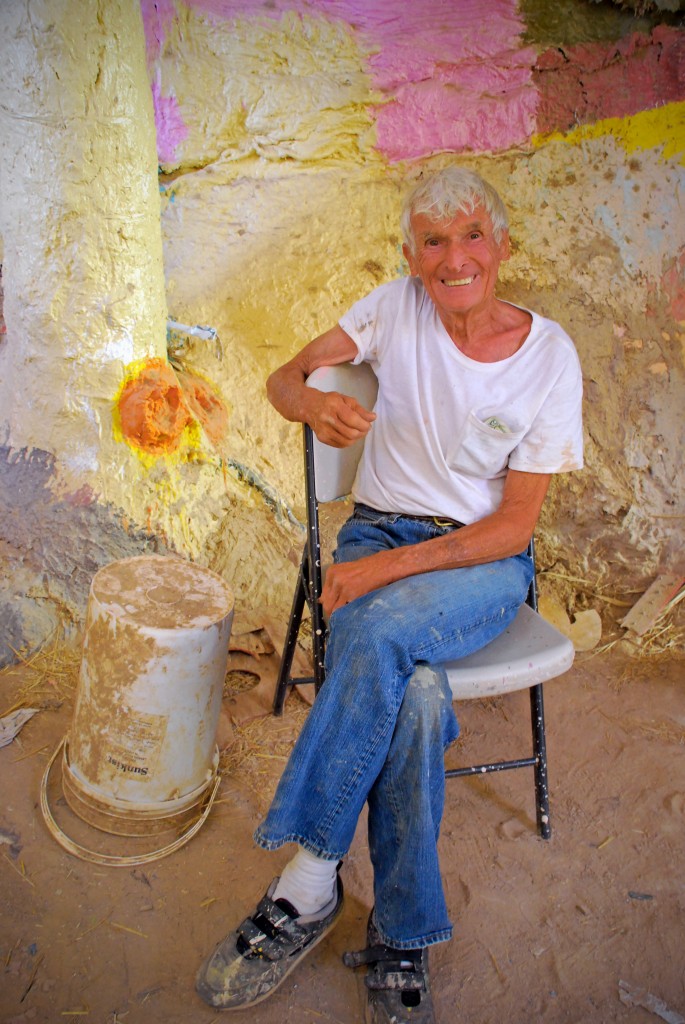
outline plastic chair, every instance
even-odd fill
[[[530,767],[534,769],[537,832],[546,840],[551,834],[542,683],[562,674],[571,667],[574,657],[573,644],[538,614],[536,581],[534,577],[525,603],[513,621],[501,635],[479,651],[460,660],[444,663],[454,700],[488,697],[527,688],[530,692],[532,754],[526,757],[445,770],[448,778]],[[307,517],[307,535],[296,585],[280,667],[273,709],[275,715],[281,715],[288,689],[294,685],[313,684],[317,693],[325,679],[324,661],[326,626],[319,598],[322,588],[322,572],[318,504],[342,498],[350,493],[364,441],[342,450],[320,443],[309,427],[304,425],[304,444]],[[317,369],[306,383],[324,392],[335,391],[353,396],[368,409],[374,408],[377,392],[377,380],[368,364],[345,364]],[[293,677],[291,669],[306,601],[310,612],[313,661],[313,676]],[[534,559],[534,545],[531,539],[529,551]]]

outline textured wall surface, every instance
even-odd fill
[[[351,301],[376,284],[403,272],[396,221],[404,185],[424,169],[457,158],[481,171],[499,187],[511,211],[515,255],[503,274],[502,294],[559,320],[576,340],[586,375],[587,470],[558,482],[546,515],[547,529],[580,571],[647,576],[674,556],[681,524],[676,506],[683,362],[682,204],[684,133],[683,31],[673,21],[658,23],[578,3],[551,12],[548,5],[498,2],[484,25],[476,0],[426,5],[331,3],[247,3],[201,0],[182,5],[144,5],[151,79],[155,83],[160,154],[164,153],[163,226],[170,309],[181,319],[214,324],[231,362],[217,372],[233,404],[229,446],[264,475],[289,504],[300,500],[297,430],[281,423],[263,403],[260,384],[267,372],[335,320]],[[198,96],[221,96],[221,102],[198,113]],[[221,69],[240,67],[227,83]],[[174,107],[172,135],[165,112]]]
[[[10,509],[18,480],[32,516],[0,533],[7,572],[5,615],[14,640],[38,641],[47,621],[81,620],[90,570],[114,558],[153,546],[176,550],[220,570],[235,588],[239,606],[287,605],[302,512],[299,429],[280,420],[264,398],[264,377],[371,288],[404,272],[397,217],[404,189],[423,171],[456,160],[475,168],[497,186],[510,209],[513,257],[504,269],[500,294],[560,321],[577,343],[586,383],[587,469],[556,481],[542,521],[540,554],[587,578],[643,583],[676,558],[681,534],[683,353],[685,345],[685,235],[682,216],[685,145],[684,31],[677,16],[642,17],[580,0],[492,0],[484,20],[480,0],[146,0],[109,3],[46,0],[2,7],[3,67],[2,239],[7,335],[0,335],[1,442],[0,495]],[[165,358],[164,319],[176,322],[167,334],[171,363]]]

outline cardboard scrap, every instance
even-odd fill
[[[252,655],[257,659],[264,654],[268,654],[273,652],[273,645],[265,640],[258,631],[230,636],[229,651],[234,652],[241,652]]]
[[[282,651],[287,631],[287,622],[272,618],[258,611],[237,613],[233,621],[233,629],[229,647],[228,671],[248,673],[255,677],[255,685],[251,688],[224,698],[220,715],[217,741],[221,749],[226,749],[234,740],[234,726],[239,726],[272,713]],[[297,646],[293,661],[293,672],[299,676],[312,676],[311,659]],[[297,686],[297,690],[306,702],[312,704],[314,697],[313,686]]]
[[[227,750],[233,745],[235,738],[235,730],[231,721],[228,709],[222,705],[219,715],[216,736],[216,743],[220,752]]]
[[[263,654],[269,654],[273,652],[273,646],[264,630],[264,615],[259,611],[241,611],[234,614],[229,645],[229,652],[237,651],[252,655],[258,658]]]
[[[623,626],[639,636],[644,635],[657,619],[671,599],[676,596],[685,583],[685,575],[681,572],[667,572],[659,575],[621,621]]]
[[[260,631],[263,627],[263,616],[261,610],[236,610],[232,622],[232,634],[239,635]]]
[[[685,1018],[677,1011],[670,1009],[662,1000],[650,993],[646,989],[630,985],[621,979],[618,984],[620,1001],[625,1005],[631,1007],[642,1007],[656,1015],[669,1024],[685,1024]]]
[[[542,617],[572,641],[575,651],[579,652],[588,651],[594,649],[600,641],[602,632],[601,618],[598,612],[593,609],[576,612],[572,623],[564,607],[554,597],[542,595],[539,600],[538,609]]]

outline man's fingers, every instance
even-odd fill
[[[345,447],[366,436],[376,415],[367,410],[351,397],[333,393],[326,394],[313,426],[314,430],[320,441],[335,447]]]
[[[349,600],[337,586],[332,586],[329,582],[327,573],[327,578],[320,599],[325,616],[329,618],[335,610],[350,602]]]
[[[359,403],[352,397],[343,395],[342,397],[344,405],[348,407],[354,415],[355,419],[359,419],[359,418],[369,424],[373,422],[376,417],[375,413],[367,409]]]
[[[331,400],[326,405],[324,414],[330,424],[336,426],[344,435],[351,436],[353,432],[357,436],[364,436],[368,431],[372,422],[375,418],[375,414],[370,412],[349,396],[331,395]]]

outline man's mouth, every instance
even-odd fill
[[[458,279],[444,279],[443,284],[448,287],[458,287],[467,285],[471,284],[475,277],[471,276],[466,278]]]

